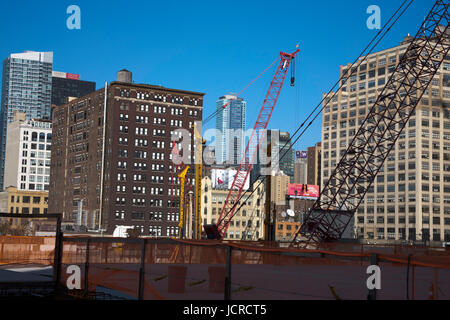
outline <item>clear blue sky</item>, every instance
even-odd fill
[[[166,1],[79,1],[8,1],[2,1],[0,13],[0,29],[2,33],[0,45],[0,59],[4,59],[11,53],[29,50],[54,52],[54,70],[80,74],[83,80],[97,81],[97,88],[104,87],[104,82],[114,80],[119,69],[126,68],[133,72],[134,81],[206,93],[204,117],[214,111],[217,98],[229,92],[238,92],[275,60],[280,51],[293,51],[297,43],[301,45],[300,62],[297,66],[297,84],[295,88],[285,85],[269,127],[293,132],[320,100],[323,95],[339,77],[339,65],[353,61],[377,31],[366,28],[367,7],[374,4],[380,6],[382,25],[401,4],[402,0],[332,0],[312,1],[298,0],[270,1],[262,0],[220,1],[214,0]],[[397,45],[407,33],[415,34],[421,22],[433,5],[434,0],[416,0],[378,48],[383,49]],[[247,126],[252,128],[274,72],[273,68],[256,82],[243,96],[248,102]],[[66,9],[71,3],[81,7],[81,30],[68,30],[66,26]],[[321,117],[295,148],[303,149],[320,141]],[[207,127],[215,126],[214,120]]]

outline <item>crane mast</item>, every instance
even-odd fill
[[[231,187],[220,214],[217,224],[207,225],[204,226],[208,239],[223,239],[226,233],[230,223],[236,212],[236,205],[240,198],[246,181],[253,166],[262,137],[267,127],[283,85],[291,63],[299,51],[299,49],[292,53],[280,52],[280,61],[273,79],[271,83],[263,104],[249,140],[247,144],[245,152],[238,168]],[[291,86],[294,80],[292,75],[291,80]]]
[[[449,0],[437,0],[433,7],[414,38],[410,43],[384,88],[381,92],[334,171],[326,182],[319,198],[315,203],[305,218],[304,222],[290,245],[294,245],[299,237],[303,240],[302,244],[307,247],[311,244],[336,241],[340,240],[359,206],[363,201],[374,180],[383,167],[384,163],[411,117],[415,112],[416,107],[422,97],[429,88],[433,78],[437,73],[450,48],[450,31],[448,27],[449,18]]]
[[[194,230],[194,239],[201,239],[201,231],[202,219],[201,210],[202,188],[202,176],[203,164],[202,160],[203,154],[203,148],[206,142],[202,137],[200,132],[202,131],[201,127],[201,122],[194,122],[193,126],[194,136],[194,144],[195,152],[194,150],[195,160],[195,199]]]
[[[177,175],[180,179],[180,219],[178,227],[179,227],[179,234],[181,239],[185,238],[184,230],[185,232],[186,222],[190,220],[184,217],[184,198],[185,182],[186,174],[190,167],[186,166],[182,172]]]

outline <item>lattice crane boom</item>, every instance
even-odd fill
[[[292,61],[300,50],[290,53],[280,52],[281,59],[262,106],[258,117],[246,147],[245,152],[238,168],[231,187],[220,214],[217,224],[205,225],[205,231],[209,239],[222,239],[226,233],[230,223],[236,212],[236,207],[235,203],[240,199],[245,183],[254,164],[259,146],[261,142],[261,138],[267,128],[270,119],[276,104]],[[290,82],[293,86],[293,75]]]
[[[366,117],[336,168],[329,178],[324,187],[319,198],[306,216],[301,227],[291,243],[295,243],[300,235],[305,246],[314,243],[327,242],[340,240],[359,206],[363,201],[368,191],[406,125],[415,111],[417,105],[431,84],[450,48],[450,31],[448,24],[450,18],[448,0],[437,0],[415,37],[410,43],[384,88]]]

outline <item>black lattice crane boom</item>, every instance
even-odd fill
[[[429,88],[433,78],[437,73],[450,48],[449,9],[449,0],[437,0],[416,35],[411,41],[385,86],[354,137],[336,168],[329,178],[324,187],[319,198],[305,217],[304,222],[292,241],[292,245],[301,239],[304,246],[324,242],[331,242],[340,240],[359,206],[363,201],[365,196],[412,115],[422,97]]]

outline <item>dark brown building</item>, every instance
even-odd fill
[[[95,91],[96,89],[96,83],[94,82],[81,80],[79,75],[62,72],[52,71],[52,88],[51,105],[61,105],[67,103],[68,97],[80,97]]]
[[[307,153],[308,151],[307,162],[307,184],[312,185],[316,185],[320,186],[321,180],[321,143],[317,143],[317,145],[313,147],[309,147]]]
[[[51,177],[49,196],[49,212],[63,212],[63,222],[76,224],[78,213],[82,211],[84,215],[81,220],[90,230],[104,230],[110,235],[117,226],[130,226],[139,227],[144,235],[165,236],[178,236],[179,204],[179,179],[171,179],[174,175],[171,157],[171,133],[178,129],[186,129],[194,138],[192,126],[194,121],[201,121],[202,117],[203,93],[171,89],[158,86],[131,83],[131,74],[124,70],[118,72],[118,81],[108,84],[105,104],[105,88],[55,108],[53,120],[53,135]],[[191,146],[181,152],[189,152],[191,160],[194,152],[193,138],[189,138]],[[189,172],[189,178],[194,177],[194,164]],[[187,179],[188,183],[193,183],[192,179]]]

